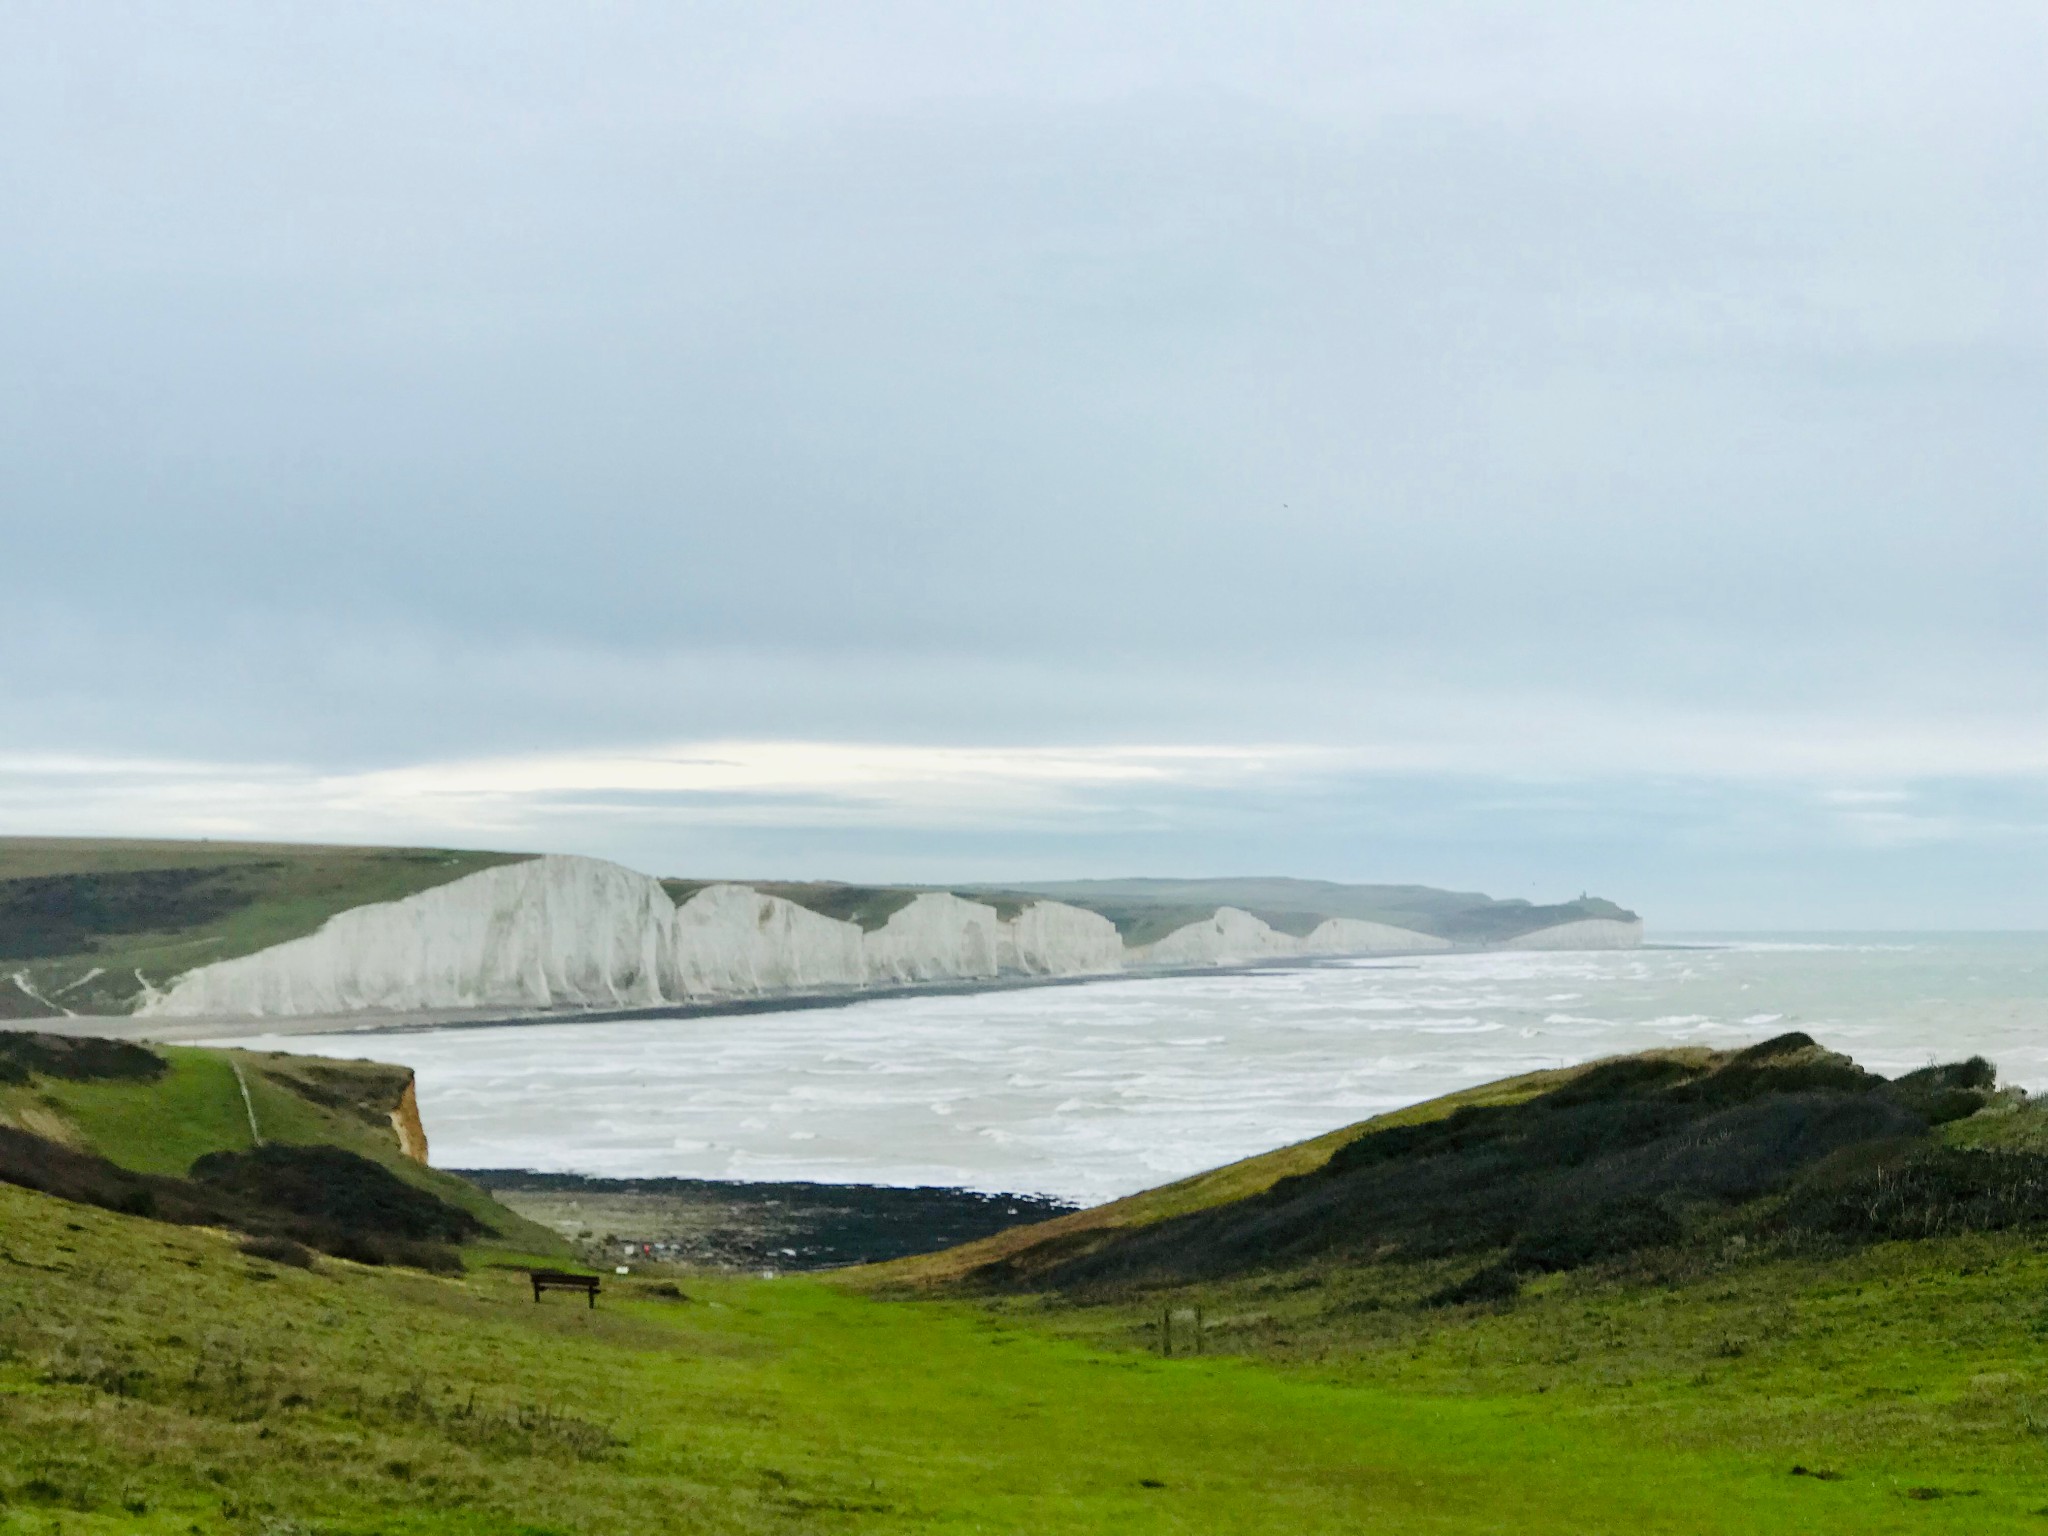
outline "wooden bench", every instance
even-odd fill
[[[547,1270],[534,1270],[529,1276],[533,1289],[535,1302],[539,1303],[544,1289],[579,1290],[586,1293],[590,1307],[594,1309],[596,1297],[600,1288],[600,1277]]]

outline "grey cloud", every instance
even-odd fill
[[[0,30],[0,545],[17,625],[0,646],[0,702],[22,745],[357,767],[471,753],[745,733],[930,741],[1381,740],[1394,693],[1478,710],[1519,689],[1609,722],[1663,712],[1892,716],[1936,734],[1955,716],[2030,718],[2048,674],[2039,592],[2048,552],[2048,129],[2035,74],[2048,27],[2035,7],[1225,6],[616,6],[210,6],[16,6]]]

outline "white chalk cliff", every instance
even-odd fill
[[[398,901],[370,904],[339,913],[311,935],[187,972],[136,1011],[146,1014],[191,1017],[271,1017],[483,1008],[541,1009],[557,1006],[651,1006],[669,999],[663,980],[671,970],[675,906],[657,881],[603,860],[546,856],[488,869]]]
[[[861,988],[869,978],[859,926],[818,914],[795,903],[733,883],[707,886],[672,912],[668,949],[671,967],[665,976],[665,1001]]]
[[[1332,918],[1320,923],[1302,942],[1302,954],[1322,956],[1336,956],[1447,950],[1453,947],[1450,940],[1414,930],[1363,919]]]
[[[1107,973],[1122,969],[1127,962],[1125,945],[1114,924],[1100,914],[1052,900],[1040,900],[1027,906],[1003,926],[998,957],[1000,969],[1028,975],[1063,976]]]
[[[736,883],[706,885],[677,906],[658,881],[604,860],[546,855],[482,871],[408,897],[343,911],[308,936],[187,972],[143,1000],[139,1014],[196,1018],[292,1017],[454,1011],[636,1008],[761,997],[833,994],[880,987],[1104,974],[1132,967],[1226,966],[1283,958],[1439,950],[1451,946],[1435,936],[1361,919],[1326,919],[1304,939],[1278,931],[1254,914],[1227,906],[1140,949],[1127,949],[1114,924],[1095,912],[1049,899],[1030,900],[1006,919],[993,905],[942,892],[919,893],[872,931]],[[1566,924],[1511,940],[1511,948],[1613,948],[1640,942],[1640,925],[1601,920]]]
[[[1049,900],[1031,902],[1006,921],[992,906],[946,893],[920,893],[873,932],[736,883],[707,885],[678,906],[652,878],[602,860],[547,855],[481,872],[410,897],[344,911],[309,936],[187,972],[140,1006],[143,1014],[182,1017],[292,1017],[485,1009],[622,1008],[1022,976],[1084,975],[1119,970],[1126,960],[1115,926],[1098,914]]]
[[[1157,966],[1236,965],[1300,954],[1300,941],[1271,927],[1263,920],[1239,908],[1220,906],[1210,918],[1180,927],[1141,951],[1146,963]]]
[[[868,980],[887,986],[963,979],[991,979],[998,976],[1001,920],[993,907],[946,893],[922,893],[891,915],[880,929],[863,935]]]
[[[1225,905],[1210,918],[1186,925],[1133,954],[1133,962],[1165,967],[1230,966],[1297,956],[1333,957],[1448,950],[1452,943],[1435,935],[1361,919],[1325,919],[1303,939],[1281,932],[1254,914]]]
[[[1603,918],[1577,920],[1535,930],[1504,941],[1498,947],[1513,950],[1604,950],[1640,948],[1643,936],[1643,925],[1640,919],[1623,920]]]

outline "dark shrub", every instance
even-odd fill
[[[2039,1153],[1929,1147],[1914,1150],[1891,1166],[1860,1170],[1842,1179],[1818,1176],[1792,1195],[1779,1219],[1785,1226],[1867,1241],[1932,1237],[1962,1232],[2048,1225],[2048,1156]]]
[[[299,1223],[293,1228],[307,1243],[332,1256],[371,1266],[382,1266],[388,1262],[387,1245],[372,1234],[351,1229],[324,1227],[311,1223]]]
[[[212,1222],[223,1220],[221,1207],[179,1181],[132,1173],[96,1155],[80,1151],[15,1128],[0,1126],[0,1181],[124,1214],[156,1216],[171,1221]]]
[[[1654,1054],[1596,1064],[1550,1091],[1519,1103],[1465,1107],[1439,1120],[1394,1126],[1359,1136],[1314,1171],[1280,1181],[1260,1195],[1133,1230],[1077,1233],[1067,1253],[1049,1242],[1012,1262],[1015,1274],[1051,1272],[1059,1285],[1096,1287],[1182,1281],[1341,1259],[1353,1262],[1412,1261],[1507,1251],[1510,1265],[1526,1271],[1562,1270],[1684,1242],[1679,1212],[1705,1220],[1782,1192],[1822,1164],[1834,1169],[1827,1187],[1840,1193],[1843,1155],[1864,1148],[1888,1169],[1901,1146],[1926,1147],[1928,1124],[1975,1108],[1993,1078],[1986,1063],[1972,1061],[1911,1075],[1895,1085],[1795,1032],[1719,1058]],[[2007,1220],[2031,1200],[2008,1169],[1997,1192],[1934,1202],[1944,1214],[1909,1218],[1920,1223]],[[1911,1198],[1935,1198],[1915,1184],[1912,1194],[1887,1187],[1892,1215],[1850,1221],[1900,1224]],[[991,1265],[979,1278],[1002,1285],[1012,1274]]]
[[[387,1246],[387,1263],[419,1269],[438,1274],[462,1274],[465,1267],[458,1251],[447,1244],[400,1240],[391,1240]]]
[[[134,1173],[101,1158],[10,1127],[0,1126],[0,1180],[85,1204],[171,1222],[231,1227],[252,1235],[243,1252],[282,1263],[310,1263],[307,1247],[368,1264],[400,1264],[442,1273],[460,1272],[461,1260],[449,1243],[486,1229],[469,1214],[407,1184],[378,1165],[336,1148],[266,1147],[252,1153],[212,1153],[194,1165],[208,1177],[181,1180]]]
[[[1472,1304],[1490,1304],[1511,1301],[1519,1295],[1520,1281],[1511,1265],[1495,1264],[1484,1267],[1462,1280],[1446,1286],[1426,1297],[1423,1304],[1432,1307]]]
[[[249,1238],[240,1245],[240,1251],[248,1256],[303,1269],[311,1269],[314,1264],[313,1254],[307,1247],[291,1239],[278,1236]]]
[[[191,868],[61,874],[0,880],[0,958],[28,959],[88,952],[100,936],[182,929],[213,921],[251,903],[256,898],[247,881],[248,871],[274,869],[275,865],[244,865],[241,869]]]
[[[307,1243],[328,1255],[371,1266],[402,1266],[444,1274],[462,1273],[464,1267],[457,1250],[444,1244],[398,1238],[385,1234],[307,1223],[294,1225],[294,1232]]]
[[[1968,1117],[1990,1102],[1996,1087],[1995,1067],[1981,1056],[1960,1062],[1924,1068],[1894,1080],[1887,1090],[1887,1096],[1923,1115],[1932,1125]]]
[[[73,1037],[40,1032],[0,1031],[0,1082],[26,1083],[32,1074],[76,1081],[113,1080],[154,1081],[168,1071],[168,1064],[155,1053],[131,1043],[91,1037]]]
[[[1810,1035],[1800,1031],[1791,1031],[1759,1042],[1734,1054],[1731,1064],[1749,1065],[1776,1060],[1803,1052],[1821,1049]]]
[[[1512,1261],[1517,1267],[1542,1271],[1568,1270],[1602,1259],[1676,1243],[1684,1233],[1679,1221],[1650,1198],[1626,1198],[1609,1203],[1554,1213],[1515,1244]]]
[[[296,1217],[317,1226],[419,1241],[457,1242],[487,1231],[483,1224],[467,1212],[405,1182],[380,1164],[337,1147],[269,1144],[250,1151],[209,1153],[194,1162],[190,1176],[195,1183]]]

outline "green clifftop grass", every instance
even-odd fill
[[[167,1066],[161,1076],[148,1080],[111,1079],[75,1081],[40,1075],[25,1083],[0,1083],[0,1122],[145,1174],[182,1178],[203,1155],[251,1150],[250,1107],[264,1141],[289,1145],[338,1147],[378,1164],[405,1181],[475,1216],[501,1234],[489,1246],[561,1258],[569,1251],[557,1235],[506,1210],[476,1186],[405,1155],[389,1116],[412,1081],[409,1070],[371,1062],[329,1061],[283,1054],[186,1047],[150,1047]],[[234,1070],[238,1063],[250,1094],[247,1106]]]

